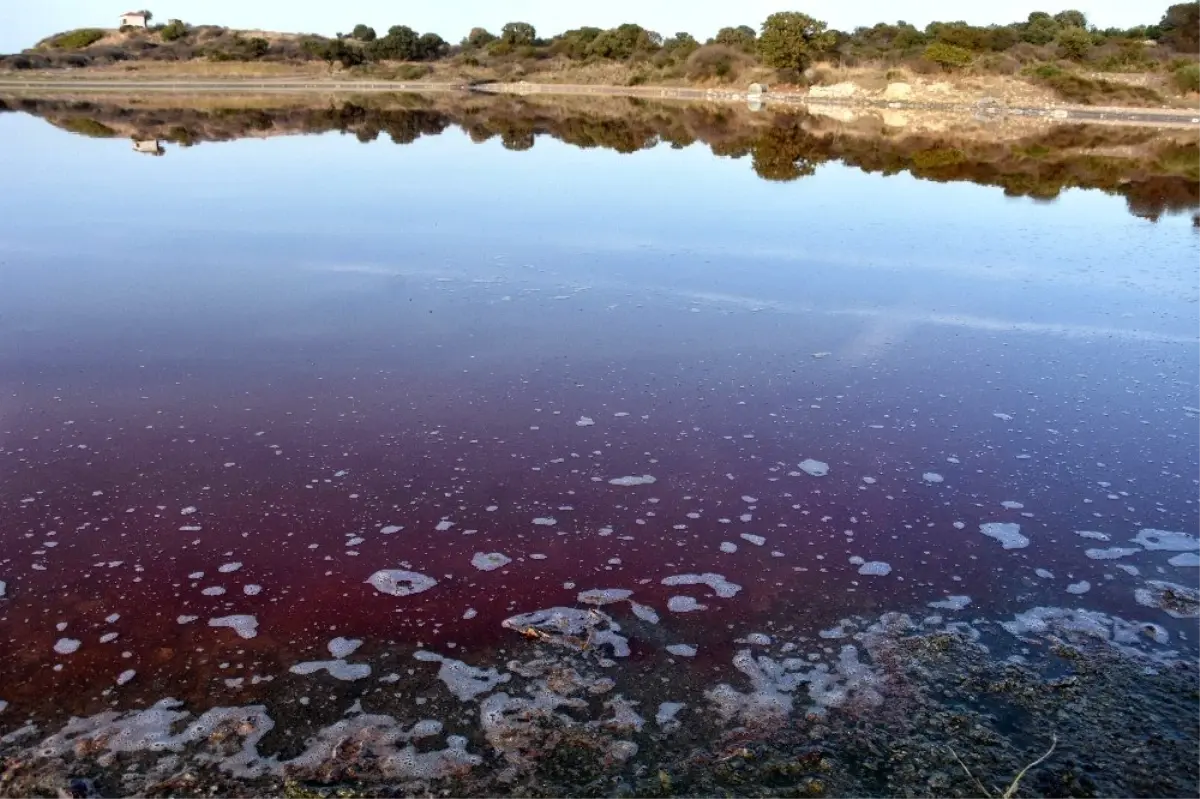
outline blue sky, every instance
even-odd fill
[[[149,7],[160,20],[176,17],[195,23],[328,34],[348,30],[359,21],[381,28],[403,23],[422,31],[434,31],[455,42],[473,26],[482,25],[494,31],[509,20],[531,21],[544,35],[586,24],[606,27],[632,21],[666,34],[684,30],[705,39],[723,25],[758,24],[772,11],[800,9],[843,29],[881,21],[905,20],[921,26],[934,19],[962,19],[979,24],[1023,19],[1032,10],[1055,12],[1072,6],[1084,11],[1094,23],[1104,27],[1156,22],[1170,2],[1133,3],[1126,0],[1090,0],[1073,4],[1035,0],[994,0],[984,3],[961,0],[807,0],[795,6],[779,0],[743,0],[737,3],[666,0],[609,0],[598,4],[542,0],[447,0],[419,3],[399,3],[389,0],[172,0],[0,0],[0,52],[15,52],[52,33],[82,26],[114,26],[117,15],[129,8]]]

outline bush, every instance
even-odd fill
[[[73,50],[85,48],[104,38],[105,32],[99,29],[80,29],[55,36],[47,44],[52,48]]]
[[[93,119],[77,117],[65,120],[59,125],[64,129],[77,134],[95,138],[112,138],[118,135],[117,131]]]
[[[1177,89],[1182,92],[1200,92],[1200,64],[1192,63],[1177,68],[1173,71],[1171,76],[1172,82]]]
[[[688,79],[698,81],[717,79],[727,82],[736,80],[742,69],[752,63],[752,59],[744,53],[724,45],[714,45],[702,46],[688,57],[686,74]]]
[[[1082,60],[1092,48],[1093,44],[1091,35],[1084,29],[1077,27],[1063,29],[1058,38],[1058,44],[1059,52],[1062,57],[1074,60]]]
[[[188,26],[180,20],[174,19],[160,30],[160,35],[163,41],[170,42],[184,38],[188,33]]]
[[[923,54],[925,58],[939,65],[946,70],[964,67],[971,63],[973,56],[971,52],[963,48],[941,42],[935,42],[927,47]]]

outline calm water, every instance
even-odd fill
[[[831,162],[796,183],[764,182],[741,161],[663,145],[631,154],[573,147],[545,136],[523,153],[451,129],[403,147],[337,135],[254,138],[139,156],[126,140],[77,137],[27,115],[0,115],[6,189],[0,197],[0,578],[7,586],[0,604],[0,733],[37,714],[89,713],[173,696],[203,707],[271,699],[272,681],[298,662],[327,659],[326,642],[338,635],[366,642],[354,658],[383,674],[419,646],[482,664],[522,641],[500,623],[512,614],[577,603],[582,589],[629,589],[663,619],[639,628],[627,609],[611,611],[633,630],[629,669],[657,669],[668,643],[697,645],[696,673],[726,670],[740,634],[788,629],[809,637],[849,616],[896,610],[921,615],[949,594],[971,597],[960,618],[1007,618],[1036,606],[1082,608],[1163,625],[1177,650],[1196,651],[1195,623],[1136,603],[1147,579],[1195,585],[1190,542],[1164,552],[1129,543],[1144,528],[1196,534],[1198,450],[1197,234],[1188,216],[1138,219],[1119,196],[1073,189],[1051,204],[1005,197],[999,188],[874,175]],[[439,582],[419,595],[389,597],[364,582],[379,569],[414,570]],[[715,573],[743,587],[733,598],[660,580],[681,573]],[[1007,550],[980,525],[1014,523],[1029,545]],[[251,614],[258,634],[245,639],[207,619]],[[472,556],[496,551],[512,561],[494,572],[474,568]],[[1122,558],[1095,560],[1085,549],[1131,547]],[[706,610],[668,612],[676,596],[690,596]],[[828,465],[827,476],[812,476],[799,466],[808,459]],[[860,574],[862,561],[888,565],[888,574]],[[655,478],[633,486],[609,482],[627,476]]]

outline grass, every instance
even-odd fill
[[[1029,771],[1047,760],[1055,751],[1057,744],[1057,736],[1052,736],[1052,742],[1050,748],[1040,757],[1023,768],[1016,776],[1005,790],[999,795],[999,799],[1011,799],[1015,797],[1021,781]],[[980,790],[987,799],[996,799],[995,795],[988,790],[979,779],[975,776],[952,748],[947,747],[955,759]]]
[[[50,38],[44,43],[47,47],[55,49],[74,50],[85,48],[103,39],[107,35],[105,30],[92,28],[84,28],[62,33]]]

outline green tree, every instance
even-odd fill
[[[654,52],[661,47],[661,36],[634,24],[624,24],[616,28],[605,31],[596,37],[588,47],[588,55],[615,60],[626,60],[636,55]]]
[[[1086,16],[1083,12],[1076,10],[1065,10],[1053,16],[1054,21],[1064,28],[1078,28],[1087,30],[1087,20]]]
[[[416,58],[418,50],[418,33],[407,26],[400,25],[390,27],[387,34],[368,45],[368,53],[374,60],[385,60],[410,61]]]
[[[523,22],[511,22],[504,25],[501,32],[501,39],[511,47],[530,46],[534,45],[536,41],[536,30],[533,25]]]
[[[1033,12],[1029,15],[1027,23],[1022,28],[1021,37],[1023,41],[1038,45],[1048,44],[1056,38],[1061,27],[1047,12]]]
[[[352,38],[362,42],[371,42],[377,40],[377,34],[374,28],[361,23],[354,26],[351,34]]]
[[[769,16],[763,24],[761,34],[758,40],[758,48],[763,60],[768,66],[778,69],[804,69],[814,58],[833,44],[833,37],[826,29],[826,23],[799,12],[778,12]]]
[[[469,33],[462,43],[463,49],[476,50],[481,49],[497,39],[496,36],[485,29],[480,27],[474,27]]]
[[[582,60],[588,57],[591,44],[605,32],[601,29],[594,27],[582,27],[564,32],[555,39],[552,45],[552,51],[574,60]]]
[[[144,16],[146,23],[149,24],[153,18],[153,14],[149,9],[144,9],[139,13]]]
[[[935,42],[926,48],[923,54],[925,58],[938,64],[947,70],[963,67],[971,63],[974,55],[968,50],[942,42]]]
[[[439,35],[435,33],[424,33],[418,39],[415,47],[414,60],[435,60],[444,57],[449,49],[449,44]]]
[[[748,26],[726,27],[719,30],[711,42],[721,44],[748,52],[752,52],[755,46],[757,38],[756,32]]]
[[[1065,58],[1079,61],[1084,59],[1093,46],[1092,35],[1081,27],[1068,27],[1061,32],[1058,38],[1058,47],[1061,55]]]
[[[175,41],[184,38],[188,32],[188,27],[185,23],[178,19],[172,19],[164,26],[160,32],[161,38],[165,41]]]
[[[1160,33],[1160,42],[1179,52],[1197,53],[1200,49],[1200,0],[1191,2],[1179,3],[1168,8],[1158,26]]]
[[[700,47],[699,43],[690,33],[684,32],[677,32],[675,35],[665,40],[663,44],[663,49],[669,54],[674,57],[685,58]]]

